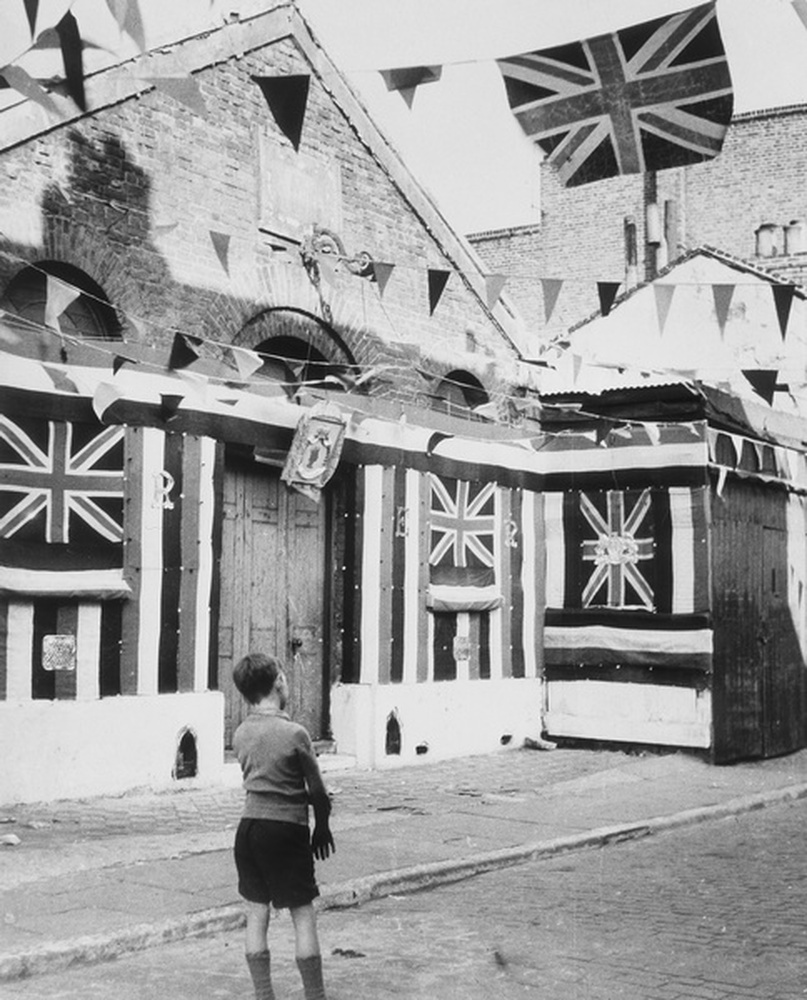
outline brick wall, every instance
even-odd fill
[[[261,324],[246,325],[268,310],[286,307],[324,319],[329,308],[335,337],[358,365],[392,364],[395,369],[368,385],[371,392],[427,403],[432,382],[417,370],[439,376],[478,357],[490,392],[501,392],[515,351],[478,296],[472,294],[447,250],[331,96],[330,87],[313,74],[299,154],[279,131],[253,76],[311,71],[294,42],[286,39],[200,68],[193,73],[209,109],[204,117],[155,89],[38,136],[0,155],[0,293],[26,262],[59,261],[79,268],[100,285],[121,314],[125,339],[157,347],[165,357],[176,329],[218,342],[257,346],[248,337],[261,335]],[[349,256],[365,250],[375,259],[396,264],[382,300],[377,284],[341,268],[334,276],[305,270],[298,249],[276,250],[277,240],[258,229],[260,135],[269,149],[299,156],[341,175],[341,239]],[[446,269],[452,274],[433,316],[429,313],[427,267]],[[229,234],[229,275],[218,261],[209,231]]]
[[[673,202],[678,217],[677,238],[659,262],[663,265],[687,250],[705,244],[790,274],[797,278],[805,274],[805,258],[779,255],[771,259],[756,259],[755,232],[763,222],[785,226],[795,219],[807,219],[807,186],[804,182],[804,166],[807,161],[807,105],[736,116],[728,132],[721,155],[703,164],[657,172],[656,201],[663,208],[665,202]],[[540,276],[565,278],[551,327],[567,327],[598,310],[596,281],[625,281],[625,217],[632,216],[636,223],[639,277],[642,281],[647,250],[645,227],[646,178],[639,176],[614,178],[571,189],[563,188],[551,167],[542,168],[540,239],[533,239],[533,228],[503,231],[495,240],[482,234],[471,239],[487,264],[506,263],[520,273],[524,262],[510,259],[503,244],[511,244],[516,255],[523,246],[532,266]],[[520,284],[513,291],[526,310],[540,294],[540,284],[527,289]],[[555,330],[547,327],[540,311],[530,307],[529,318],[538,322],[538,333],[544,337]]]

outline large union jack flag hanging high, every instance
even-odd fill
[[[0,539],[20,542],[88,546],[119,544],[123,541],[123,426],[105,427],[32,419],[16,422],[0,414]]]
[[[622,174],[639,173],[703,161],[718,155],[732,114],[733,102],[731,79],[720,34],[714,3],[589,39],[499,60],[511,109],[527,136],[541,147],[568,187]]]
[[[612,608],[641,607],[653,611],[655,604],[652,582],[643,572],[642,563],[647,563],[654,558],[654,542],[651,522],[651,491],[647,488],[637,496],[617,490],[608,491],[604,494],[605,510],[598,507],[593,498],[582,492],[580,496],[580,509],[588,529],[595,536],[581,541],[583,563],[591,565],[591,571],[583,585],[581,604],[585,608],[598,606]],[[602,503],[603,494],[599,494],[596,499]]]

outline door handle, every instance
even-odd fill
[[[290,644],[293,650],[296,650],[303,646],[303,639],[299,637],[293,637]]]

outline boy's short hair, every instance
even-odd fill
[[[236,688],[250,704],[256,704],[271,693],[274,687],[282,666],[276,658],[260,653],[253,653],[245,656],[238,662],[233,670],[233,678]]]

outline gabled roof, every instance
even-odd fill
[[[69,99],[55,95],[60,116],[57,120],[36,103],[22,98],[14,105],[0,110],[0,153],[83,118],[135,98],[154,89],[153,78],[176,76],[178,58],[184,71],[191,73],[286,39],[292,41],[320,83],[351,124],[360,141],[364,143],[443,251],[462,281],[514,349],[522,355],[526,344],[526,330],[519,314],[505,293],[491,308],[487,298],[486,268],[468,242],[457,234],[428,193],[420,185],[388,138],[383,134],[342,72],[336,67],[294,5],[285,0],[279,0],[270,9],[240,20],[235,20],[88,74],[85,83],[88,111],[85,115]]]
[[[599,313],[575,327],[564,339],[565,348],[555,364],[556,372],[542,380],[542,391],[549,394],[592,393],[667,385],[677,381],[713,385],[744,398],[760,400],[744,372],[773,372],[778,388],[774,405],[792,412],[807,412],[807,295],[804,290],[746,261],[710,247],[698,247],[665,268],[654,281],[637,287],[616,302],[607,317]],[[778,286],[793,289],[779,303],[772,290]]]

